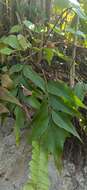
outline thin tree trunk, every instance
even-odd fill
[[[77,45],[77,41],[78,39],[77,34],[75,34],[73,47],[72,60],[70,72],[70,84],[71,88],[73,88],[75,84],[75,75],[76,77],[75,68],[75,63],[76,55]],[[79,27],[79,16],[77,16],[76,29],[75,31],[77,32]]]
[[[45,7],[46,15],[47,23],[50,19],[50,14],[51,4],[51,0],[46,0],[45,3]]]

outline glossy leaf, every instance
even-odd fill
[[[23,21],[23,23],[26,27],[32,31],[34,31],[35,27],[35,26],[31,21],[27,20]]]

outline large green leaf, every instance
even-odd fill
[[[9,56],[10,55],[15,51],[10,48],[6,47],[3,48],[1,48],[0,51],[1,54]]]
[[[33,120],[31,126],[32,124],[33,129],[32,127],[32,136],[35,140],[36,139],[40,138],[47,129],[48,127],[49,119],[48,112],[48,108],[47,101],[43,102],[40,108],[40,109],[37,114]]]
[[[19,73],[23,68],[24,65],[22,64],[18,64],[14,65],[10,68],[9,73],[11,74],[15,73]]]
[[[64,128],[60,128],[53,122],[51,120],[49,124],[50,126],[45,133],[42,138],[43,149],[44,148],[50,153],[53,155],[55,160],[57,160],[57,165],[59,170],[61,169],[62,165],[62,157],[64,145],[66,138],[70,136],[69,135],[68,132],[63,129]]]
[[[42,149],[41,145],[36,141],[33,141],[32,144],[33,149],[32,152],[32,159],[30,163],[31,178],[29,182],[30,183],[27,183],[23,189],[24,190],[48,190],[49,188],[50,182],[49,184],[48,168],[48,153]]]
[[[48,91],[50,94],[58,96],[63,98],[64,99],[65,99],[69,102],[74,106],[83,107],[85,107],[83,103],[81,101],[74,93],[64,82],[60,81],[51,81],[49,82],[48,83]]]
[[[64,99],[61,98],[56,96],[50,95],[49,98],[49,103],[52,108],[57,111],[61,111],[68,114],[72,116],[76,116],[77,115],[78,117],[79,113],[77,110],[76,108],[75,110],[75,107],[69,104],[67,103],[69,102],[65,102]]]
[[[79,136],[79,135],[74,127],[71,122],[69,116],[68,116],[65,114],[61,112],[58,112],[52,111],[52,118],[55,124],[59,127],[64,129],[75,136],[81,140]]]
[[[28,97],[30,96],[26,97],[23,98],[23,95],[22,97],[23,99],[25,103],[33,108],[38,109],[40,108],[40,102],[35,98],[37,97],[32,96]]]
[[[11,28],[10,33],[17,33],[21,31],[22,30],[22,26],[18,24],[19,25],[15,25]]]
[[[31,48],[31,43],[25,38],[27,37],[25,37],[21,34],[20,33],[17,37],[17,38],[22,50],[27,50],[27,48]]]
[[[27,64],[24,68],[23,72],[25,77],[28,79],[30,79],[34,84],[45,92],[45,83],[43,79],[38,75],[40,74],[38,74],[33,70],[31,66],[27,66]]]
[[[20,46],[17,38],[16,35],[10,35],[4,39],[3,42],[11,47],[11,48],[20,50]]]

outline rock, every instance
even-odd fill
[[[20,189],[27,180],[28,178],[29,167],[28,165],[30,158],[30,152],[29,154],[30,147],[27,142],[26,139],[26,135],[25,137],[24,133],[22,134],[21,141],[19,147],[16,146],[14,133],[10,130],[10,134],[4,132],[4,136],[2,135],[1,134],[3,134],[3,132],[0,131],[0,184],[0,190],[20,190]],[[7,129],[8,131],[8,128]]]

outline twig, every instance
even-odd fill
[[[55,23],[53,27],[49,33],[46,39],[46,41],[49,39],[50,35],[53,31],[55,28],[57,24],[59,25],[58,26],[60,26],[60,24],[64,22],[65,18],[66,20],[66,16],[62,19],[63,14],[64,16],[64,13],[70,10],[71,12],[72,8],[72,7],[65,9],[60,15],[58,19]],[[60,21],[61,18],[62,20],[61,23],[59,23],[59,24],[57,23]]]

